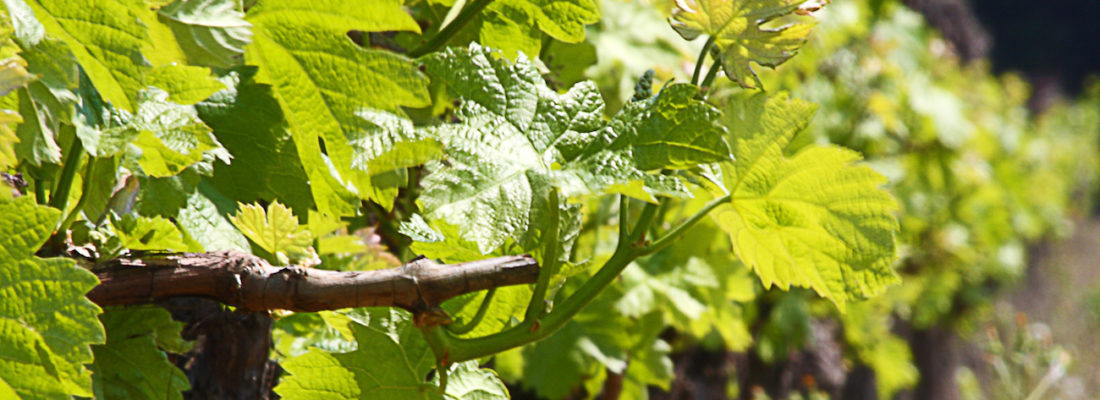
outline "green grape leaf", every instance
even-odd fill
[[[585,80],[585,71],[597,62],[597,48],[592,44],[587,42],[575,43],[565,43],[558,41],[551,41],[541,58],[545,60],[553,81],[557,87],[568,87]]]
[[[81,196],[84,200],[82,207],[74,212],[82,212],[85,219],[93,223],[100,221],[107,211],[109,206],[111,197],[116,193],[125,197],[125,186],[118,187],[117,193],[115,189],[119,178],[119,157],[95,157],[88,160],[92,165],[88,167],[90,172],[81,176],[81,180],[88,180],[87,190],[82,192]],[[136,181],[136,177],[129,176],[126,178]],[[120,211],[115,214],[122,215],[127,213]]]
[[[190,64],[226,68],[239,64],[244,51],[244,47],[251,42],[251,24],[244,20],[244,14],[237,8],[239,3],[231,0],[178,0],[158,10],[158,20],[169,26]]]
[[[207,98],[216,92],[226,88],[225,84],[212,77],[208,68],[173,64],[156,67],[146,75],[146,84],[166,91],[169,95],[167,100],[181,105],[192,105]]]
[[[21,32],[17,25],[16,37],[23,41],[22,46],[34,46],[43,37],[38,28],[44,28],[44,32],[67,43],[76,59],[105,99],[118,108],[129,111],[133,110],[133,98],[143,88],[142,79],[148,64],[141,52],[142,48],[149,43],[149,36],[144,24],[136,23],[138,16],[128,6],[116,0],[33,0],[25,2],[21,0],[8,0],[14,10],[13,19],[28,21],[24,25],[28,31]],[[38,25],[28,22],[37,19]]]
[[[442,148],[436,140],[424,136],[422,132],[414,129],[410,120],[388,112],[369,110],[363,110],[358,113],[366,124],[362,129],[349,135],[349,144],[354,150],[351,167],[372,174],[380,174],[420,165],[439,158],[442,154]]]
[[[839,316],[846,344],[860,361],[875,371],[875,380],[879,398],[890,398],[900,390],[913,387],[919,380],[919,372],[913,362],[913,358],[907,342],[890,331],[892,315],[892,300],[885,296],[852,305],[847,313]]]
[[[542,44],[540,30],[556,40],[569,43],[579,43],[584,40],[585,26],[600,21],[599,8],[594,0],[497,0],[486,7],[480,18],[479,42],[486,46],[502,50],[510,58],[515,58],[519,51],[530,57],[539,54]]]
[[[0,273],[0,333],[0,394],[9,398],[68,399],[74,396],[89,397],[93,396],[91,373],[83,366],[94,361],[90,345],[104,342],[104,329],[96,317],[101,309],[83,296],[98,283],[95,275],[75,265],[74,260],[63,258],[38,258],[34,254],[50,235],[60,216],[58,210],[35,204],[31,196],[24,196],[10,201],[0,201]]]
[[[635,332],[631,338],[631,345],[629,349],[629,362],[624,374],[623,391],[623,398],[647,398],[651,386],[659,388],[667,392],[675,375],[672,362],[669,356],[672,349],[668,342],[659,337],[667,328],[659,313],[651,313],[637,320],[636,325],[631,331]]]
[[[33,75],[28,74],[27,70],[22,66],[18,58],[12,57],[0,61],[0,96],[6,95],[17,88],[22,87],[35,79]]]
[[[473,360],[452,365],[448,373],[448,383],[446,389],[446,398],[462,400],[506,400],[511,398],[507,388],[496,373],[490,369],[480,368],[478,361]],[[438,385],[438,376],[435,381]]]
[[[617,295],[612,288],[605,291],[572,320],[551,336],[523,349],[523,383],[544,398],[564,398],[585,379],[587,374],[597,369],[606,369],[615,373],[622,373],[626,370],[633,325],[631,320],[615,311],[612,298]]]
[[[302,164],[310,178],[310,186],[317,208],[323,213],[340,216],[355,214],[361,199],[373,199],[388,208],[400,182],[394,174],[378,176],[351,167],[355,149],[347,143],[367,126],[359,113],[364,109],[398,112],[401,106],[422,107],[429,105],[426,78],[418,72],[412,61],[400,55],[382,50],[359,47],[345,36],[349,30],[376,31],[419,31],[418,25],[401,7],[401,2],[396,0],[361,2],[352,0],[323,2],[308,0],[262,2],[248,10],[247,20],[254,25],[253,43],[245,48],[245,62],[260,67],[255,81],[272,85],[272,93],[282,107]]]
[[[893,215],[898,207],[892,197],[880,187],[886,179],[865,165],[852,165],[861,158],[853,151],[831,146],[808,146],[789,158],[783,156],[784,147],[811,118],[816,107],[811,103],[758,93],[752,96],[734,99],[725,113],[736,163],[724,164],[723,169],[725,187],[731,196],[731,202],[716,209],[713,215],[720,226],[729,233],[737,256],[758,275],[765,287],[778,286],[784,290],[792,286],[808,287],[833,302],[842,310],[847,302],[872,296],[898,280],[892,266],[896,256],[894,239],[897,223]]]
[[[551,187],[558,187],[568,197],[594,193],[622,193],[652,201],[654,195],[688,195],[678,178],[644,171],[650,169],[681,167],[691,160],[729,160],[729,152],[721,136],[725,129],[715,123],[718,112],[692,99],[687,86],[676,86],[649,102],[639,103],[610,125],[602,119],[603,101],[591,82],[580,83],[561,96],[547,87],[536,69],[522,57],[513,64],[491,50],[473,44],[470,49],[451,49],[426,57],[427,72],[445,82],[463,101],[456,114],[461,123],[433,127],[432,135],[442,141],[447,151],[446,160],[429,164],[430,173],[422,182],[426,190],[420,198],[427,217],[461,227],[462,236],[477,243],[481,252],[487,253],[510,238],[520,243],[531,234],[531,226],[544,227],[546,200]]]
[[[300,259],[310,254],[312,250],[313,235],[303,227],[299,227],[297,219],[290,209],[277,202],[270,204],[266,212],[258,205],[251,205],[239,204],[240,212],[230,220],[246,237],[266,252],[275,256],[280,263],[285,265],[293,259]]]
[[[758,88],[761,84],[749,62],[774,68],[793,56],[806,40],[813,25],[800,22],[771,29],[761,26],[778,18],[788,17],[798,9],[806,0],[678,0],[670,22],[674,29],[687,40],[692,40],[702,34],[713,37],[715,45],[721,55],[722,66],[728,77],[746,88]]]
[[[277,200],[293,209],[303,210],[313,208],[313,199],[310,194],[309,179],[300,161],[291,136],[278,103],[273,97],[269,86],[256,83],[253,78],[257,70],[253,67],[242,67],[229,71],[219,79],[228,87],[195,105],[199,115],[234,159],[233,164],[217,163],[209,181],[218,191],[231,198],[246,203]]]
[[[0,109],[0,168],[7,168],[17,163],[17,157],[15,151],[15,145],[19,140],[13,128],[13,124],[18,124],[22,122],[21,116],[17,113],[10,110]]]
[[[665,168],[672,169],[690,168],[700,164],[731,160],[730,150],[725,140],[726,130],[718,120],[720,111],[695,98],[699,90],[691,84],[674,84],[665,88],[651,101],[640,101],[629,103],[611,123],[613,132],[619,132],[619,136],[613,139],[612,148],[628,144],[632,149],[632,156],[639,169],[648,170]]]
[[[134,250],[164,250],[180,252],[190,249],[184,242],[181,233],[171,221],[160,217],[136,217],[132,214],[125,214],[111,222],[123,248]]]
[[[15,146],[15,151],[19,158],[39,167],[44,164],[61,164],[61,149],[55,140],[57,126],[51,121],[50,114],[44,105],[26,88],[17,90],[18,110],[24,121],[17,127],[16,132],[19,141]]]
[[[75,96],[70,92],[78,87],[79,83],[77,61],[69,46],[60,40],[52,38],[46,38],[39,41],[33,46],[23,46],[20,54],[27,62],[29,72],[39,77],[38,82],[44,85],[61,103],[75,103]],[[66,116],[58,116],[59,119],[67,119]]]
[[[95,391],[97,398],[140,399],[183,399],[181,392],[190,388],[188,377],[168,359],[162,349],[175,352],[186,351],[187,346],[179,334],[183,324],[172,320],[171,316],[165,309],[149,307],[145,308],[115,309],[106,312],[99,317],[106,330],[106,344],[91,346],[96,358],[91,366]]]
[[[233,250],[250,251],[249,241],[228,219],[229,214],[236,211],[237,203],[225,197],[206,181],[200,181],[198,174],[191,170],[185,170],[182,174],[167,178],[151,178],[133,179],[135,188],[139,188],[139,195],[135,206],[141,216],[158,216],[175,220],[179,228],[185,235],[185,240],[192,239],[205,251]]]
[[[357,309],[334,325],[337,330],[354,338],[357,344],[356,349],[345,353],[330,353],[316,349],[287,360],[281,365],[291,375],[281,380],[275,391],[284,398],[369,399],[441,399],[437,386],[432,384],[425,379],[434,363],[434,357],[416,328],[412,324],[411,315],[403,311],[388,309]]]
[[[239,232],[226,217],[235,204],[204,181],[199,184],[197,190],[188,195],[185,207],[179,210],[176,220],[180,227],[200,244],[205,251],[235,250],[248,251],[250,247],[247,238]]]
[[[146,174],[156,177],[164,177],[178,174],[186,168],[204,159],[204,153],[208,152],[228,164],[231,157],[225,150],[198,116],[194,107],[181,105],[168,101],[169,94],[159,89],[151,88],[142,92],[136,111],[131,121],[121,129],[138,132],[133,143],[142,150],[141,157],[138,162]]]

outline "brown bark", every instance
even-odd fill
[[[950,328],[940,327],[933,327],[923,330],[914,330],[909,342],[914,358],[914,363],[920,373],[920,380],[913,392],[913,400],[959,400],[959,395],[955,381],[955,374],[961,362],[957,337]]]
[[[269,355],[272,345],[271,333],[274,322],[267,312],[233,312],[214,300],[192,297],[176,297],[158,304],[170,311],[175,319],[187,324],[181,333],[182,337],[194,343],[193,349],[182,355],[168,355],[187,374],[191,388],[183,393],[185,399],[222,400],[268,399],[279,398],[272,392],[282,368]]]
[[[101,282],[87,297],[101,306],[139,304],[180,296],[195,296],[213,299],[240,309],[254,311],[280,309],[296,311],[318,311],[352,307],[381,306],[399,307],[414,312],[426,311],[448,299],[463,294],[501,286],[534,283],[540,271],[537,262],[529,256],[506,256],[452,265],[440,264],[424,258],[415,259],[398,268],[369,271],[333,271],[299,267],[273,267],[262,259],[241,252],[224,251],[211,253],[183,254],[141,259],[119,259],[106,262],[94,269]]]

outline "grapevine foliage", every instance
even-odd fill
[[[0,398],[178,398],[194,384],[179,359],[195,352],[167,311],[151,306],[101,309],[84,296],[98,284],[90,267],[114,258],[172,252],[249,251],[274,265],[347,270],[387,269],[419,255],[450,264],[502,255],[531,254],[541,266],[537,283],[468,294],[414,312],[380,307],[277,315],[272,357],[285,371],[273,391],[284,398],[505,399],[509,381],[550,399],[601,391],[604,380],[617,375],[624,398],[647,398],[650,388],[670,389],[674,339],[753,352],[770,361],[806,342],[810,318],[836,313],[856,360],[882,371],[909,362],[903,344],[885,328],[891,309],[878,296],[916,303],[917,316],[946,314],[912,297],[933,297],[931,284],[894,295],[897,232],[906,244],[934,229],[919,220],[981,214],[1032,239],[1051,227],[991,212],[991,198],[1019,203],[1034,220],[1064,204],[1032,204],[1017,191],[979,192],[947,211],[926,206],[958,182],[922,169],[888,182],[858,151],[920,169],[922,153],[837,139],[853,130],[834,126],[843,100],[866,102],[877,122],[893,131],[912,124],[911,141],[961,153],[972,118],[916,101],[905,116],[892,101],[922,96],[907,93],[847,94],[836,91],[873,83],[811,72],[835,49],[819,43],[806,48],[815,6],[792,0],[678,0],[665,27],[624,28],[637,21],[666,23],[659,9],[644,2],[577,0],[308,0],[239,2],[227,0],[119,1],[5,0],[0,29],[0,319]],[[750,63],[776,68],[801,50],[811,54],[787,72],[757,75]],[[882,397],[913,383],[912,373],[881,376]],[[1019,241],[987,231],[979,243],[1003,249]],[[822,106],[798,99],[803,79],[835,90],[806,91]],[[1024,151],[973,138],[991,150],[977,158]],[[992,161],[996,175],[1026,175],[1030,170]],[[1066,159],[1037,159],[1036,168],[1072,170]],[[885,185],[902,194],[919,193],[930,202],[896,201]],[[920,81],[874,90],[921,90]],[[844,146],[811,144],[818,133]],[[987,259],[952,247],[959,259]],[[812,290],[828,307],[810,307]],[[679,39],[707,38],[701,48]],[[815,109],[831,123],[814,125]],[[920,112],[948,114],[939,121]]]

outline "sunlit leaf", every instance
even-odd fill
[[[783,152],[785,146],[813,115],[814,105],[796,100],[788,100],[784,94],[772,97],[760,93],[731,101],[725,115],[736,162],[723,166],[726,187],[732,200],[714,212],[715,219],[729,234],[738,257],[758,275],[765,287],[777,286],[785,290],[791,286],[808,287],[843,308],[847,302],[873,296],[898,279],[892,267],[896,254],[894,239],[897,223],[893,214],[897,208],[895,201],[881,186],[886,179],[865,165],[855,164],[861,157],[853,151],[831,146],[811,146],[788,158]]]
[[[98,283],[94,275],[67,258],[41,258],[33,255],[47,239],[61,215],[56,209],[36,205],[31,197],[21,197],[8,201],[0,201],[0,262],[0,338],[0,394],[17,398],[67,399],[76,396],[89,397],[93,396],[91,372],[84,366],[94,360],[90,345],[104,342],[104,329],[96,317],[101,310],[83,295]]]
[[[281,263],[286,264],[292,259],[297,259],[309,255],[312,249],[313,236],[308,230],[298,226],[297,219],[288,208],[274,201],[266,211],[258,205],[247,205],[241,204],[239,213],[230,219],[237,228],[254,243],[265,251],[275,256]]]
[[[743,87],[750,88],[759,87],[760,82],[749,63],[753,63],[774,68],[794,55],[796,51],[806,40],[811,28],[811,24],[799,22],[777,27],[767,27],[768,23],[778,18],[791,16],[806,0],[677,0],[671,24],[685,39],[691,40],[701,35],[712,36],[721,57],[723,68],[729,77]]]
[[[229,67],[240,63],[245,47],[251,40],[251,24],[244,20],[244,14],[238,8],[239,3],[231,0],[178,0],[158,10],[159,20],[169,26],[189,62],[193,64],[215,67]]]
[[[273,95],[281,105],[303,167],[310,179],[310,187],[317,207],[324,213],[343,216],[355,213],[361,199],[373,199],[388,207],[396,194],[396,184],[351,167],[355,151],[348,143],[365,125],[359,114],[364,108],[395,112],[402,106],[421,107],[428,105],[427,81],[410,59],[388,51],[359,47],[345,36],[349,30],[376,31],[419,31],[419,27],[396,0],[363,2],[351,0],[339,1],[294,0],[262,2],[250,8],[246,19],[254,25],[253,43],[245,48],[245,62],[260,67],[255,81],[271,85]],[[322,155],[321,140],[325,150]]]

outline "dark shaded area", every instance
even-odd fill
[[[220,303],[213,300],[185,297],[177,297],[159,304],[171,312],[173,318],[186,324],[181,333],[184,339],[195,341],[192,350],[181,356],[173,356],[172,360],[188,377],[191,387],[183,396],[187,399],[223,399],[227,400],[260,399],[275,399],[280,398],[272,391],[282,370],[275,361],[270,360],[272,319],[267,313],[247,313],[230,311]]]
[[[1100,71],[1100,41],[1096,40],[1098,18],[1100,14],[1095,0],[1059,0],[1039,1],[971,0],[971,5],[977,17],[994,38],[994,44],[990,55],[995,71],[1000,72],[1014,70],[1023,72],[1038,86],[1042,84],[1054,84],[1069,95],[1079,93],[1086,77]]]
[[[987,57],[993,44],[993,39],[970,8],[966,0],[905,0],[905,4],[924,15],[928,22],[939,30],[945,39],[951,43],[962,60],[970,61]]]

